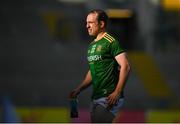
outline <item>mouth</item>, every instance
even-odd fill
[[[91,32],[93,30],[89,29],[88,28],[88,32]]]

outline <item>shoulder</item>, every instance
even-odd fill
[[[107,33],[104,35],[104,38],[110,43],[112,43],[117,40],[111,35]]]

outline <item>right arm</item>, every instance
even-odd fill
[[[90,86],[92,81],[92,77],[90,71],[90,69],[87,73],[85,78],[81,84],[75,89],[70,93],[70,98],[76,97],[80,92]]]

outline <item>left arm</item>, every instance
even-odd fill
[[[111,106],[115,104],[119,96],[125,85],[126,81],[127,80],[130,69],[130,65],[127,58],[126,53],[122,53],[116,56],[115,57],[116,60],[120,66],[119,79],[116,87],[113,93],[108,96],[107,101],[108,99],[108,104]]]

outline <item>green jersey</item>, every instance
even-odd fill
[[[121,53],[125,51],[124,50],[116,39],[107,33],[105,33],[104,37],[97,41],[93,41],[89,46],[87,56],[88,61],[91,74],[92,78],[93,90],[92,99],[97,99],[101,97],[105,97],[112,93],[115,89],[119,79],[119,66],[116,60],[115,61],[115,56],[116,56]]]

